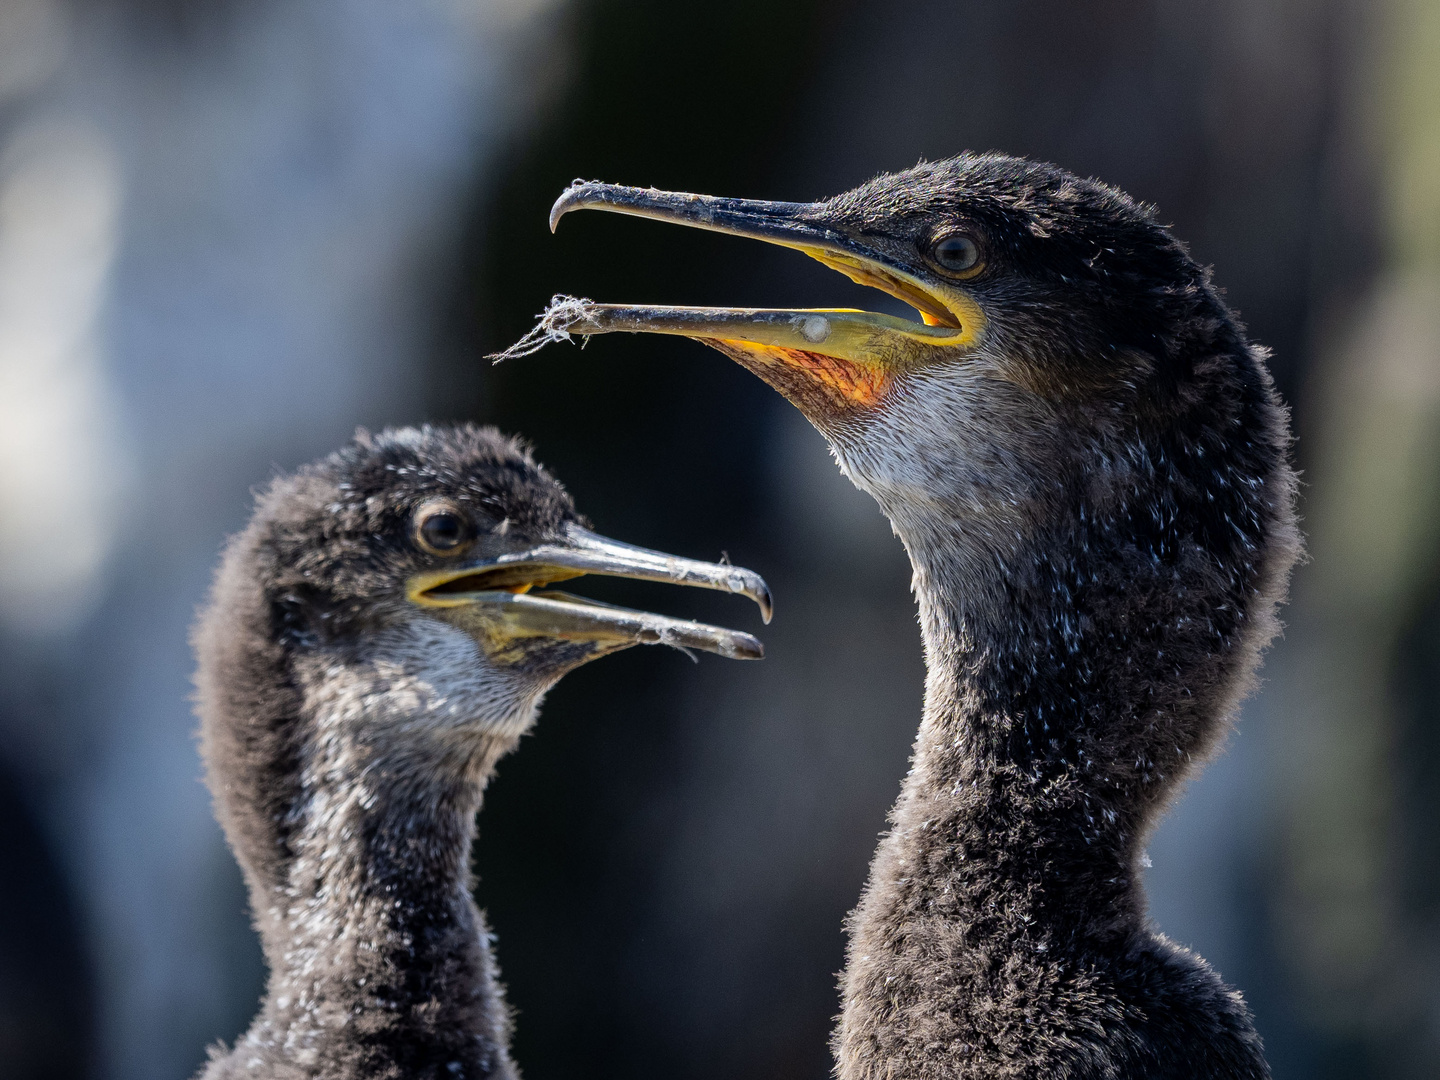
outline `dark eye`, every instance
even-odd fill
[[[931,248],[931,256],[936,265],[945,270],[958,273],[975,269],[980,264],[980,249],[974,238],[961,232],[942,237]]]
[[[417,516],[416,537],[420,546],[433,554],[447,555],[456,553],[469,540],[469,530],[466,520],[453,508],[447,506],[423,508]]]

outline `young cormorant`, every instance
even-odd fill
[[[583,206],[639,215],[780,243],[913,305],[922,322],[853,310],[761,310],[625,307],[569,300],[550,309],[539,336],[646,330],[698,338],[736,359],[790,399],[827,438],[844,473],[881,503],[912,560],[928,669],[924,712],[911,767],[850,928],[835,1051],[844,1080],[959,1077],[1256,1078],[1269,1075],[1247,1006],[1202,959],[1158,934],[1147,921],[1140,869],[1145,839],[1167,802],[1219,742],[1277,625],[1274,613],[1298,550],[1287,418],[1258,349],[1181,243],[1126,194],[1051,166],[999,155],[966,155],[885,176],[818,204],[755,202],[578,182],[557,201],[550,221]]]
[[[361,433],[349,447],[268,486],[248,527],[230,541],[194,636],[202,749],[217,814],[243,869],[271,975],[261,1010],[232,1051],[214,1053],[202,1077],[476,1080],[517,1076],[508,1054],[509,1022],[481,913],[472,901],[469,855],[483,789],[497,762],[532,724],[541,698],[563,675],[591,659],[640,643],[664,643],[746,659],[761,656],[760,643],[743,633],[595,603],[537,587],[588,572],[720,589],[753,597],[768,619],[769,593],[760,577],[740,568],[684,560],[607,540],[586,529],[568,494],[519,445],[492,430],[468,426]]]

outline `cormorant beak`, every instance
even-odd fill
[[[589,574],[612,576],[712,589],[747,596],[756,602],[766,623],[771,620],[772,604],[768,587],[760,576],[741,567],[693,561],[610,540],[570,522],[556,541],[416,576],[407,583],[408,599],[470,633],[495,662],[514,662],[523,657],[527,638],[591,644],[593,651],[587,659],[639,644],[663,644],[710,652],[736,659],[760,659],[764,646],[750,634],[681,619],[613,606],[555,590],[531,591],[552,583]]]
[[[552,232],[567,212],[590,207],[762,240],[799,250],[861,284],[881,289],[916,308],[922,322],[852,309],[754,309],[629,306],[574,301],[553,306],[541,322],[541,335],[594,334],[622,331],[673,334],[703,340],[748,367],[810,414],[873,405],[883,396],[895,372],[936,358],[937,351],[972,348],[984,330],[985,317],[968,292],[868,245],[863,236],[847,234],[825,219],[821,205],[732,199],[594,183],[577,183],[564,192],[550,212]]]

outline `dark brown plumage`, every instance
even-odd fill
[[[517,1074],[507,1052],[510,1027],[483,917],[472,900],[469,855],[483,789],[496,763],[531,725],[542,696],[562,675],[588,660],[641,642],[663,642],[742,656],[759,656],[759,643],[737,632],[594,604],[531,587],[592,572],[701,585],[751,595],[768,611],[768,594],[758,577],[736,567],[696,563],[605,541],[586,530],[565,490],[533,462],[525,448],[487,428],[405,429],[360,436],[341,452],[268,486],[247,529],[230,541],[194,637],[202,750],[217,813],[244,872],[271,975],[260,1013],[232,1050],[216,1049],[204,1078],[504,1080]]]
[[[1263,362],[1203,270],[1148,209],[1116,190],[1048,166],[999,155],[966,155],[885,176],[823,203],[763,203],[585,183],[569,189],[551,216],[590,206],[780,242],[910,302],[925,324],[865,312],[646,308],[571,302],[541,325],[550,336],[643,330],[700,338],[738,360],[787,396],[828,439],[845,474],[879,501],[911,556],[928,668],[925,707],[911,768],[853,917],[835,1054],[843,1080],[991,1078],[1263,1078],[1269,1073],[1246,1005],[1201,958],[1164,938],[1148,922],[1139,866],[1145,840],[1166,803],[1218,743],[1277,624],[1273,614],[1298,551],[1287,417]]]

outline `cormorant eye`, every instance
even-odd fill
[[[466,519],[452,506],[441,504],[422,508],[416,516],[415,537],[420,547],[430,553],[440,555],[453,555],[463,548],[470,538],[470,532]]]
[[[964,233],[952,233],[937,240],[931,248],[930,255],[933,262],[943,270],[953,273],[974,272],[981,264],[981,255],[979,245],[973,237]]]

